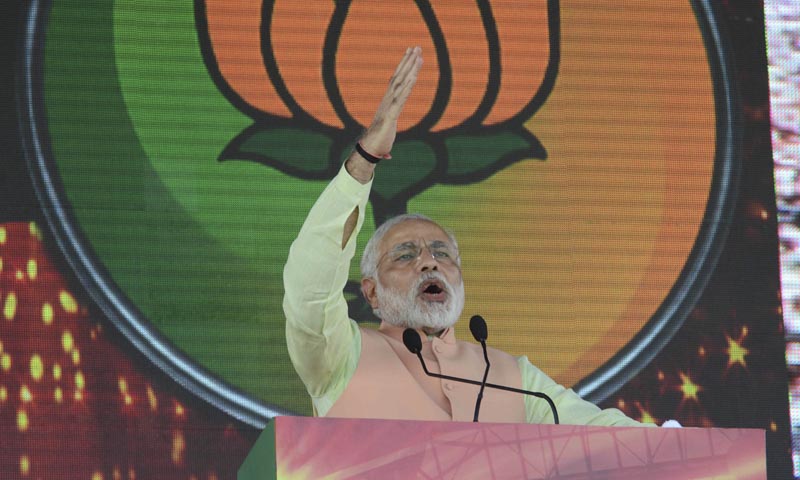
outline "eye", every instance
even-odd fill
[[[440,250],[434,250],[433,253],[434,258],[450,258],[450,254],[446,251]]]
[[[397,255],[394,260],[397,261],[403,262],[410,261],[416,258],[416,255],[415,255],[411,253],[404,253]]]

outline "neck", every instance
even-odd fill
[[[426,335],[431,336],[439,337],[446,329],[437,329],[429,327],[424,327],[421,329]]]

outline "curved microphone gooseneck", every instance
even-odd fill
[[[486,321],[479,315],[473,315],[470,320],[470,330],[474,338],[481,344],[486,366],[477,398],[474,411],[473,422],[478,422],[479,412],[488,376],[490,365],[486,344],[486,340],[488,337],[488,331]]]
[[[433,373],[428,370],[421,353],[422,347],[421,339],[418,332],[410,328],[406,328],[403,333],[403,342],[407,349],[413,354],[417,355],[420,361],[425,374],[432,377],[480,386],[484,383],[482,382],[440,374]],[[485,383],[485,387],[533,396],[544,399],[549,404],[554,420],[554,424],[559,424],[559,417],[554,403],[550,397],[543,393],[524,390],[506,386],[489,383]]]

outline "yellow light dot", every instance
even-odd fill
[[[32,378],[37,381],[41,380],[44,372],[44,366],[41,357],[37,354],[31,355],[30,364],[30,373]]]
[[[4,386],[2,387],[0,387],[0,401],[4,402],[6,401],[8,396],[6,387]]]
[[[743,367],[747,367],[746,361],[746,357],[749,353],[749,349],[741,345],[741,340],[737,341],[726,335],[726,338],[728,345],[726,352],[728,356],[728,361],[727,366],[730,367],[737,364]]]
[[[5,353],[3,353],[0,357],[0,365],[4,371],[9,371],[11,367],[11,358],[9,354]]]
[[[16,280],[23,280],[24,276],[24,275],[21,270],[17,270],[15,274],[15,275]]]
[[[74,348],[71,354],[73,364],[76,365],[76,366],[80,364],[80,354],[78,350]]]
[[[27,403],[31,402],[33,398],[32,394],[27,386],[23,385],[20,389],[20,398],[23,403]]]
[[[5,318],[9,321],[13,319],[16,313],[17,305],[17,298],[15,292],[10,292],[7,296],[4,305],[3,310],[3,314]]]
[[[57,363],[53,364],[52,372],[54,380],[60,380],[62,373],[61,366]]]
[[[24,455],[20,457],[20,473],[25,476],[29,475],[30,469],[30,460],[28,456]]]
[[[45,302],[42,307],[42,313],[41,311],[42,319],[43,323],[47,325],[52,324],[54,316],[54,311],[52,305],[49,303]]]
[[[102,473],[98,472],[94,472],[91,478],[93,480],[103,480],[103,476]]]
[[[171,454],[172,460],[175,465],[180,465],[183,460],[183,455],[185,448],[185,440],[183,436],[182,432],[178,431],[173,432],[172,446],[172,450]]]
[[[147,395],[149,404],[151,411],[156,411],[158,407],[158,403],[157,398],[154,392],[150,386],[148,384],[147,389]]]
[[[69,331],[65,331],[62,335],[62,346],[65,352],[68,353],[73,349],[74,343],[73,337]]]
[[[124,396],[124,401],[125,405],[129,406],[132,405],[133,401],[133,398],[127,393],[125,393]]]
[[[0,353],[4,352],[3,351],[3,344],[1,340],[0,342]]]
[[[63,393],[60,387],[56,387],[54,391],[54,400],[58,403],[62,403],[63,397]]]
[[[118,387],[121,393],[126,393],[128,389],[127,382],[125,378],[121,377],[119,377],[118,382]]]
[[[36,223],[30,221],[29,226],[29,234],[41,240],[41,232]]]
[[[69,292],[62,290],[59,294],[59,299],[63,309],[69,313],[76,313],[78,308],[76,300],[72,296]]]
[[[6,227],[0,227],[0,245],[5,244],[7,239],[7,232],[5,228]]]
[[[82,373],[83,372],[78,371],[75,375],[75,384],[77,389],[82,390],[85,388],[85,379]]]
[[[17,414],[17,427],[20,432],[25,432],[29,426],[29,422],[28,417],[25,411],[19,410]]]
[[[684,400],[689,400],[689,399],[697,401],[698,399],[698,394],[702,389],[702,387],[694,383],[689,376],[681,372],[680,375],[682,382],[680,389],[683,393]]]
[[[83,397],[83,395],[81,391],[80,390],[76,390],[74,393],[74,400],[80,402],[78,401],[82,401]]]
[[[777,425],[775,421],[771,421],[770,424],[770,431],[775,432],[777,431]]]
[[[648,411],[644,410],[643,410],[641,414],[641,417],[640,422],[642,423],[646,423],[653,424],[657,423],[655,418]]]
[[[3,268],[3,261],[1,256],[0,258],[0,272],[2,272]]]
[[[37,262],[33,259],[29,259],[27,263],[27,273],[30,280],[35,280],[37,276],[38,270]]]
[[[176,416],[183,416],[184,414],[184,409],[182,405],[180,403],[176,402],[175,403],[175,412]]]

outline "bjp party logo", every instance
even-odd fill
[[[359,248],[382,221],[401,212],[422,212],[454,231],[459,240],[467,295],[464,316],[479,313],[488,320],[492,346],[529,358],[556,379],[596,402],[608,395],[650,361],[685,319],[713,270],[735,193],[737,162],[732,85],[713,13],[706,2],[677,3],[532,1],[426,2],[321,2],[198,0],[192,3],[122,0],[97,2],[31,2],[21,73],[30,168],[52,233],[79,280],[113,322],[149,360],[212,404],[256,426],[275,413],[310,412],[308,398],[289,361],[284,342],[282,270],[290,245],[312,205],[372,117],[397,62],[408,46],[421,45],[426,63],[401,117],[393,158],[378,167]],[[357,292],[359,273],[354,263],[345,293],[352,318],[368,326],[375,321]],[[459,322],[458,335],[468,338],[466,322]]]
[[[478,183],[520,159],[545,158],[545,151],[524,123],[548,96],[557,71],[558,27],[556,2],[538,1],[521,9],[505,3],[466,6],[403,2],[390,6],[377,2],[242,2],[233,9],[226,0],[197,2],[198,31],[204,59],[217,86],[233,105],[253,119],[253,123],[236,136],[221,153],[220,160],[250,159],[300,179],[331,179],[355,140],[370,123],[399,57],[408,45],[422,45],[428,59],[411,101],[401,117],[394,154],[403,161],[384,163],[374,185],[372,203],[375,220],[379,223],[389,216],[405,212],[408,200],[437,184]]]

